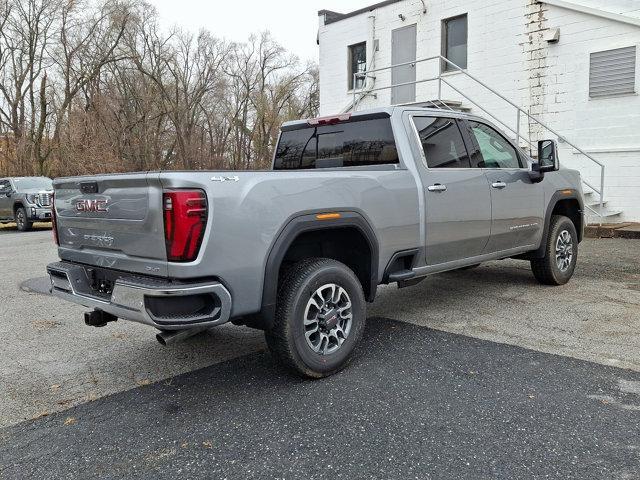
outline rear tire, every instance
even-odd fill
[[[14,215],[17,228],[19,231],[24,232],[31,230],[33,223],[28,218],[26,211],[24,207],[18,207],[16,210]]]
[[[578,238],[575,226],[571,220],[567,217],[559,215],[554,215],[551,219],[547,241],[545,247],[545,257],[530,260],[531,266],[534,275],[540,284],[557,286],[566,284],[572,277],[576,266],[578,254]]]
[[[346,265],[331,259],[317,258],[300,261],[288,269],[280,283],[273,329],[265,332],[266,341],[271,352],[280,362],[304,376],[312,378],[322,378],[338,372],[348,364],[364,330],[366,317],[366,304],[361,284],[355,274]]]

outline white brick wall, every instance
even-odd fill
[[[424,15],[421,0],[407,0],[327,25],[320,18],[320,98],[322,114],[334,113],[349,107],[347,45],[369,40],[371,15],[375,16],[375,37],[379,42],[379,50],[375,55],[375,67],[385,67],[391,65],[391,30],[417,23],[417,58],[436,56],[441,52],[441,20],[467,12],[469,28],[468,49],[468,72],[516,103],[528,109],[573,143],[590,153],[606,166],[605,196],[610,209],[625,211],[618,221],[640,221],[640,95],[590,100],[588,95],[589,57],[591,52],[636,45],[640,56],[640,27],[528,0],[431,0],[426,2],[428,10]],[[459,73],[445,77],[493,114],[515,129],[516,115],[514,109]],[[566,166],[578,168],[589,182],[599,185],[599,171],[572,149],[561,143],[561,160]],[[626,12],[637,17],[637,8],[629,8],[629,0],[583,0],[584,4],[593,7],[604,6],[610,11]],[[390,104],[390,91],[385,90],[363,100],[358,109]],[[417,101],[437,99],[437,84],[433,82],[417,85]],[[548,44],[540,38],[546,28],[561,28],[560,43]],[[437,62],[417,65],[417,77],[424,78],[437,74]],[[522,118],[521,129],[530,133],[533,140],[538,135],[552,137],[547,131],[538,132]],[[376,87],[390,85],[390,71],[377,73]],[[460,96],[445,87],[442,98],[456,100]],[[487,116],[476,107],[472,113]],[[640,58],[636,74],[640,77]],[[636,88],[640,93],[640,78]]]

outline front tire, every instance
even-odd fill
[[[18,231],[25,232],[31,230],[33,224],[28,218],[26,211],[24,207],[18,207],[15,212],[15,220]]]
[[[572,277],[576,266],[578,253],[578,238],[575,226],[571,220],[567,217],[559,215],[554,215],[551,219],[544,257],[531,260],[531,266],[534,276],[541,284],[557,286],[566,284]]]
[[[279,287],[274,326],[264,334],[271,353],[281,362],[303,376],[314,378],[322,378],[338,372],[348,364],[357,345],[363,334],[366,317],[366,306],[362,286],[353,271],[343,264],[331,259],[320,258],[301,261],[292,266],[286,273]]]

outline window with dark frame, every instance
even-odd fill
[[[468,27],[468,19],[466,14],[459,16],[443,20],[442,23],[442,56],[454,64],[465,70],[467,67],[467,49]],[[448,63],[444,61],[442,63],[442,71],[455,71],[456,69]]]
[[[354,83],[354,74],[358,73],[362,73],[366,71],[366,42],[348,46],[349,52],[349,90],[364,88],[365,80],[364,76],[356,78]]]

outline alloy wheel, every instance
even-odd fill
[[[570,233],[566,230],[563,230],[558,236],[556,243],[556,265],[561,272],[566,272],[570,268],[573,257],[573,240]]]
[[[304,327],[306,342],[313,351],[321,355],[327,355],[332,354],[339,350],[349,335],[353,321],[353,316],[351,299],[345,289],[338,285],[332,283],[323,285],[312,294],[306,305],[304,316]]]

